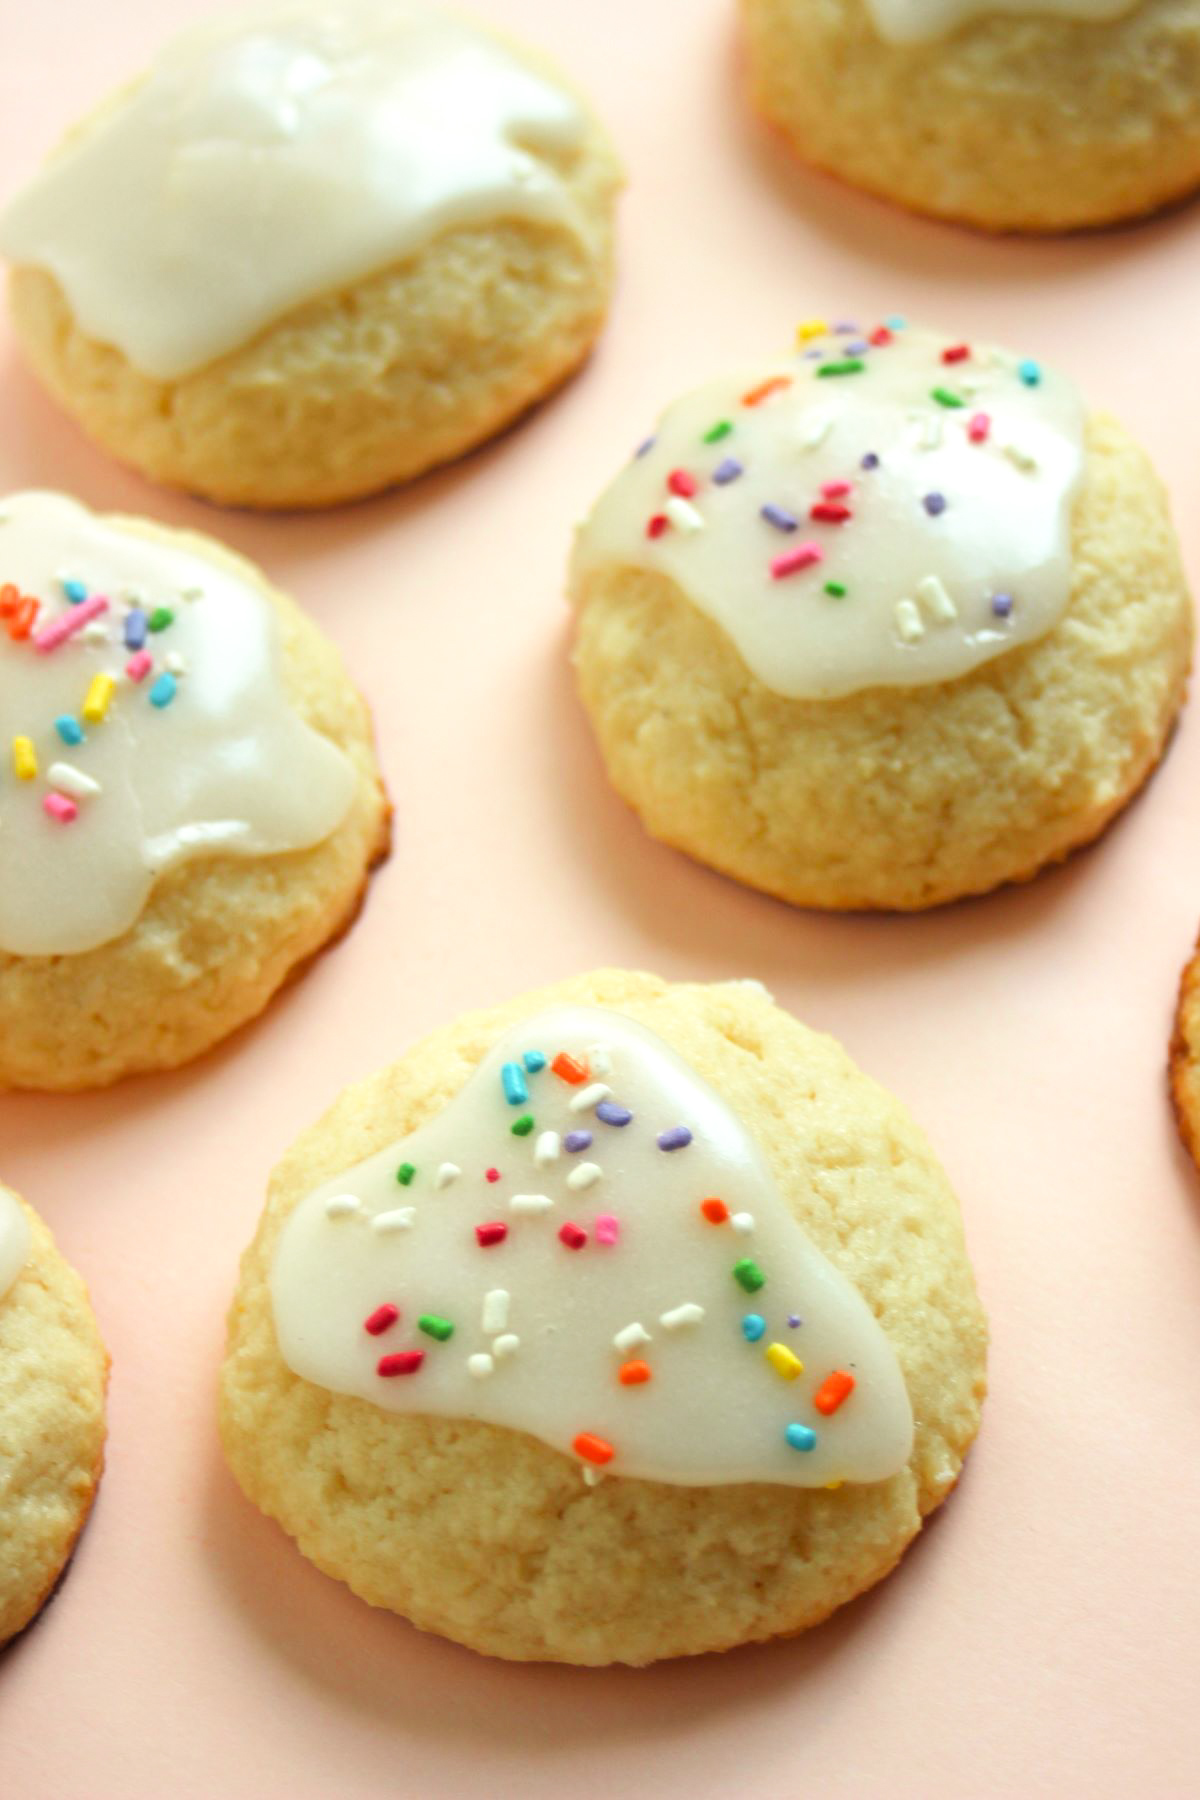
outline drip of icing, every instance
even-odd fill
[[[275,616],[268,600],[237,571],[181,544],[141,535],[127,524],[99,518],[65,496],[33,492],[0,502],[0,715],[6,725],[0,756],[0,950],[16,955],[77,954],[118,937],[134,924],[158,875],[185,860],[209,854],[260,855],[309,847],[327,838],[346,814],[356,782],[349,760],[294,712],[283,687]],[[49,650],[37,648],[44,630],[52,634],[105,601],[84,626]],[[40,603],[30,635],[18,635],[25,596]]]
[[[1073,386],[1049,370],[989,348],[966,346],[928,332],[885,327],[865,336],[853,329],[809,334],[798,357],[713,382],[669,407],[654,437],[610,485],[578,533],[572,566],[576,595],[595,570],[633,567],[665,575],[726,633],[758,680],[783,696],[823,700],[878,686],[916,686],[958,678],[1017,644],[1039,639],[1061,618],[1070,596],[1072,510],[1083,467],[1083,406]]]
[[[0,1300],[8,1292],[29,1257],[32,1240],[28,1220],[18,1198],[9,1190],[0,1186]]]
[[[1106,22],[1125,16],[1139,4],[1141,0],[866,0],[867,9],[880,37],[894,44],[920,43],[951,35],[965,24],[999,15],[1055,17],[1092,23]]]
[[[583,226],[553,159],[578,149],[587,123],[576,100],[494,38],[408,0],[334,0],[329,4],[282,4],[195,27],[165,47],[141,84],[83,125],[11,204],[0,225],[0,248],[11,260],[47,269],[58,279],[84,332],[119,348],[138,369],[159,379],[182,376],[241,346],[297,306],[396,263],[448,229],[514,217]]]
[[[442,1113],[413,1134],[320,1185],[286,1219],[271,1266],[270,1287],[280,1353],[295,1373],[331,1391],[360,1396],[387,1410],[480,1420],[522,1431],[609,1473],[690,1485],[763,1481],[802,1486],[883,1480],[906,1465],[914,1426],[905,1384],[892,1346],[859,1293],[808,1240],[788,1209],[757,1144],[723,1099],[654,1033],[616,1012],[559,1006],[508,1031]]]

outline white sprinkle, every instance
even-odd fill
[[[502,1360],[516,1353],[520,1346],[520,1338],[512,1333],[499,1336],[493,1341],[492,1352],[494,1357],[497,1361]]]
[[[567,1187],[575,1191],[583,1190],[590,1187],[602,1178],[602,1171],[599,1165],[591,1162],[586,1162],[576,1166],[567,1177]]]
[[[596,1487],[604,1478],[604,1471],[590,1464],[584,1464],[581,1471],[584,1484],[590,1487]]]
[[[617,1333],[613,1340],[614,1348],[619,1352],[624,1353],[652,1341],[651,1336],[639,1322],[633,1322]]]
[[[338,1195],[328,1198],[325,1204],[326,1215],[331,1219],[355,1214],[361,1210],[362,1204],[360,1199],[351,1195]]]
[[[748,1234],[753,1232],[755,1228],[754,1216],[750,1213],[745,1211],[732,1214],[729,1221],[732,1228],[741,1233]]]
[[[446,1188],[461,1174],[461,1169],[453,1163],[445,1162],[438,1168],[435,1178],[435,1188],[439,1190]]]
[[[145,590],[135,586],[125,586],[120,591],[120,597],[122,601],[131,607],[135,607],[143,605],[146,599]]]
[[[798,435],[798,440],[802,448],[811,449],[818,447],[828,435],[832,424],[832,415],[818,412],[809,417],[801,426]]]
[[[542,1168],[558,1160],[560,1153],[560,1135],[553,1131],[544,1131],[537,1138],[534,1151],[534,1162],[537,1167]]]
[[[187,664],[185,659],[178,651],[171,651],[163,658],[164,666],[172,674],[181,675],[187,672]]]
[[[411,1229],[416,1209],[412,1206],[403,1206],[374,1215],[371,1221],[372,1230],[381,1233],[389,1233],[394,1231]]]
[[[488,1291],[484,1297],[482,1312],[482,1329],[486,1334],[493,1336],[504,1331],[508,1323],[510,1295],[508,1290],[499,1289]]]
[[[938,576],[930,574],[917,583],[916,597],[938,623],[949,623],[958,617],[956,605]]]
[[[926,450],[938,449],[943,441],[943,425],[940,416],[930,412],[913,412],[910,416],[911,421],[916,428],[916,437],[919,448]]]
[[[510,1199],[510,1210],[520,1215],[535,1215],[545,1213],[552,1209],[554,1203],[551,1197],[540,1194],[514,1194]]]
[[[612,1089],[604,1083],[596,1082],[588,1085],[572,1097],[569,1103],[570,1112],[577,1113],[590,1110],[602,1101],[611,1097]]]
[[[82,641],[90,643],[107,643],[109,635],[108,625],[103,621],[98,618],[85,625],[79,635]]]
[[[704,529],[705,521],[701,513],[686,499],[678,495],[670,495],[664,506],[664,513],[673,525],[684,534],[693,534]]]
[[[182,598],[186,601],[193,602],[203,598],[204,593],[204,589],[197,586],[191,586],[180,590]]]
[[[1008,443],[1003,446],[1003,454],[1022,472],[1035,472],[1038,466],[1036,458],[1030,453],[1014,443]]]
[[[69,763],[55,761],[48,770],[48,783],[59,791],[77,798],[85,798],[102,792],[99,783]]]
[[[906,643],[917,643],[925,634],[926,629],[916,605],[911,599],[905,598],[896,603],[894,614],[897,631],[901,640]]]
[[[485,1353],[476,1353],[468,1356],[467,1367],[472,1377],[479,1380],[485,1379],[493,1373],[495,1365],[492,1355]]]
[[[588,1048],[588,1064],[594,1074],[601,1076],[610,1075],[612,1066],[609,1048],[601,1043]]]
[[[701,1322],[705,1315],[703,1307],[695,1303],[686,1303],[660,1316],[660,1322],[665,1329],[674,1330]]]

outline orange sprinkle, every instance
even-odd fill
[[[580,1062],[563,1051],[555,1057],[551,1065],[553,1072],[569,1085],[580,1085],[588,1079],[589,1071],[587,1064]]]
[[[724,1201],[715,1197],[710,1197],[703,1200],[700,1204],[700,1210],[707,1221],[717,1226],[727,1221],[729,1217],[729,1209]]]
[[[836,1370],[826,1377],[813,1395],[813,1404],[817,1411],[826,1416],[835,1414],[856,1387],[855,1377],[846,1371]]]
[[[7,626],[9,636],[14,640],[22,640],[29,637],[39,609],[39,602],[31,597],[23,597],[13,611]]]
[[[775,393],[787,388],[791,385],[791,377],[775,376],[764,381],[744,394],[742,398],[742,404],[748,407],[755,407]]]
[[[0,588],[0,617],[10,617],[16,609],[20,598],[19,590],[14,583],[5,583]]]
[[[583,1432],[574,1437],[572,1447],[577,1455],[587,1461],[597,1465],[605,1465],[613,1459],[615,1452],[613,1446],[601,1438],[591,1433]]]
[[[621,1384],[629,1386],[642,1384],[652,1379],[652,1372],[650,1366],[643,1360],[634,1360],[623,1364],[619,1371],[619,1380]]]

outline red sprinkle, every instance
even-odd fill
[[[714,1225],[724,1223],[730,1216],[728,1207],[724,1201],[714,1196],[703,1200],[700,1204],[700,1210],[705,1219]]]
[[[572,1447],[578,1456],[594,1464],[601,1465],[606,1464],[612,1460],[615,1452],[611,1444],[594,1434],[583,1432],[574,1437]]]
[[[369,1334],[377,1336],[388,1330],[400,1317],[399,1309],[393,1303],[383,1303],[364,1321],[364,1328]]]
[[[565,1082],[571,1085],[580,1085],[588,1079],[589,1070],[587,1064],[580,1062],[563,1051],[555,1057],[551,1065],[552,1071]]]
[[[583,1228],[572,1222],[567,1222],[560,1229],[558,1233],[559,1239],[569,1248],[573,1250],[580,1250],[587,1244],[587,1233]]]
[[[870,333],[870,342],[877,346],[884,346],[893,342],[893,333],[887,326],[880,326]]]
[[[493,1183],[500,1181],[500,1171],[496,1168],[488,1168],[485,1173],[486,1178],[488,1182]]]
[[[415,1373],[423,1363],[426,1354],[422,1349],[390,1354],[381,1357],[377,1365],[377,1374],[383,1377],[391,1377]]]
[[[971,442],[982,443],[988,438],[991,424],[990,416],[983,412],[974,413],[968,423],[968,437]]]
[[[649,539],[656,539],[667,530],[668,520],[665,514],[657,514],[650,518],[646,527],[646,534]]]
[[[777,376],[765,381],[742,395],[742,404],[748,407],[757,406],[772,395],[783,390],[792,385],[791,377]]]
[[[480,1247],[490,1247],[504,1241],[508,1234],[508,1226],[505,1222],[494,1221],[475,1226],[475,1233]]]
[[[943,349],[941,360],[946,364],[954,364],[967,360],[970,355],[970,347],[965,344],[959,344]]]
[[[826,1416],[835,1414],[856,1387],[855,1377],[846,1371],[836,1370],[826,1377],[813,1396],[813,1404],[817,1411]]]
[[[689,473],[682,469],[676,469],[669,474],[667,480],[668,489],[674,494],[684,498],[690,498],[696,494],[699,485],[696,479]]]
[[[823,500],[814,504],[810,510],[810,517],[815,521],[840,524],[849,520],[852,516],[850,508],[840,501]]]
[[[781,579],[823,560],[825,554],[818,544],[805,542],[774,557],[769,565],[773,579]]]

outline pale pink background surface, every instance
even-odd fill
[[[1197,1793],[1200,1747],[1200,1185],[1175,1140],[1162,1078],[1175,981],[1200,913],[1200,729],[1188,720],[1148,793],[1098,848],[1029,888],[915,919],[827,918],[788,911],[651,844],[607,787],[571,689],[560,587],[571,523],[677,388],[788,338],[799,315],[904,312],[1060,362],[1145,438],[1169,481],[1193,576],[1200,575],[1196,207],[1137,229],[1060,244],[994,243],[912,220],[798,170],[744,116],[728,0],[492,0],[480,9],[541,41],[587,82],[628,159],[620,291],[609,331],[582,378],[506,440],[407,493],[314,520],[226,515],[153,490],[89,448],[32,386],[3,338],[0,487],[41,484],[217,533],[264,563],[340,643],[371,697],[397,811],[396,848],[354,933],[256,1026],[191,1070],[94,1097],[0,1101],[1,1174],[40,1207],[89,1281],[113,1361],[109,1465],[98,1507],[66,1583],[40,1623],[0,1659],[0,1791],[6,1800],[272,1800],[334,1795],[585,1797],[714,1795],[1171,1797]],[[236,1491],[216,1447],[213,1394],[225,1306],[273,1159],[340,1089],[458,1010],[606,962],[683,978],[755,975],[903,1097],[934,1138],[958,1188],[993,1332],[992,1397],[963,1485],[893,1579],[804,1640],[640,1672],[508,1667],[419,1634],[320,1575]],[[137,65],[168,29],[205,10],[196,0],[2,2],[0,157],[5,192],[79,109]]]

